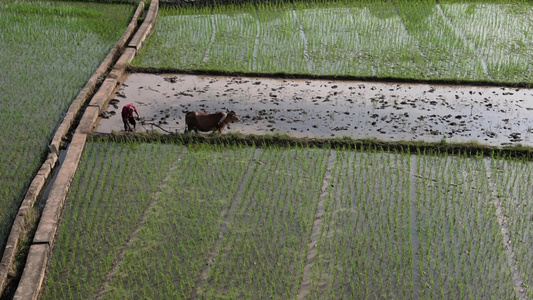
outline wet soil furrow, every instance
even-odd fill
[[[257,55],[259,46],[261,29],[259,17],[259,11],[256,3],[255,7],[256,17],[256,34],[254,42],[253,57],[253,64],[252,69],[256,72],[258,67],[257,64]]]
[[[420,285],[421,279],[419,254],[420,248],[420,243],[418,223],[418,215],[417,204],[418,200],[417,189],[417,177],[414,175],[417,167],[417,161],[416,156],[412,155],[411,154],[409,170],[410,168],[409,176],[410,218],[409,223],[410,229],[412,270],[411,281],[413,285],[413,299],[420,299]]]
[[[309,56],[308,43],[308,41],[307,36],[302,23],[299,21],[295,6],[293,6],[293,10],[292,12],[295,19],[298,20],[297,22],[299,26],[300,35],[303,42],[304,48],[304,57],[307,63],[308,72],[312,74],[313,70],[311,60]]]
[[[485,159],[486,172],[489,183],[489,187],[492,192],[493,203],[496,209],[496,217],[500,226],[505,250],[509,266],[511,269],[513,285],[516,293],[516,298],[522,300],[529,299],[524,288],[524,279],[522,275],[524,273],[519,268],[516,259],[516,255],[510,236],[506,218],[504,214],[501,202],[497,193],[497,188],[493,178],[491,162],[489,159]]]
[[[297,299],[303,299],[308,295],[311,282],[312,269],[317,253],[318,239],[322,225],[322,219],[325,208],[325,200],[332,180],[333,170],[336,158],[336,151],[331,151],[326,170],[316,211],[313,226],[309,240],[306,261],[303,271],[302,278],[299,289]]]
[[[166,186],[170,179],[173,173],[178,167],[178,160],[176,160],[170,167],[167,172],[166,176],[165,176],[155,192],[151,202],[147,205],[136,227],[132,231],[129,237],[126,242],[120,250],[117,255],[108,273],[105,275],[101,285],[96,295],[95,299],[101,299],[105,293],[107,289],[109,284],[116,273],[119,266],[124,259],[127,250],[129,249],[138,233],[145,223],[152,208],[156,205],[164,187]]]
[[[205,265],[200,274],[200,276],[196,286],[195,292],[192,299],[201,298],[201,293],[205,286],[209,273],[212,264],[218,255],[220,247],[222,243],[235,210],[238,205],[240,199],[245,191],[248,182],[254,169],[254,164],[260,152],[255,148],[252,158],[251,158],[246,171],[242,178],[237,190],[231,201],[229,208],[221,212],[221,216],[223,216],[223,220],[215,242],[205,261]]]
[[[454,25],[450,17],[446,14],[438,0],[436,3],[438,9],[441,13],[443,17],[443,19],[449,26],[453,28],[458,35],[458,37],[462,39],[464,43],[470,46],[470,48],[474,50],[480,60],[483,70],[488,77],[492,79],[493,79],[493,77],[491,73],[488,69],[486,58],[484,56],[481,52],[477,50],[475,43],[470,40],[461,29]]]
[[[205,63],[207,62],[209,58],[209,54],[211,46],[212,45],[214,44],[216,35],[216,26],[215,17],[212,11],[211,14],[211,21],[212,27],[211,38],[209,42],[206,46],[206,48],[203,57],[203,63]]]

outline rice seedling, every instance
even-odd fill
[[[530,2],[484,3],[462,1],[406,1],[319,0],[321,1],[268,2],[225,5],[218,4],[211,7],[197,8],[163,8],[155,35],[149,39],[148,48],[132,63],[137,66],[166,68],[271,73],[291,73],[321,75],[342,75],[421,79],[446,79],[468,81],[529,82],[527,74],[531,64],[523,63],[531,60],[529,42],[531,21],[528,12],[533,9]]]
[[[321,231],[319,236],[317,257],[314,265],[310,295],[312,299],[335,298],[372,298],[377,297],[412,298],[411,279],[412,261],[410,257],[410,229],[408,225],[409,213],[409,171],[410,160],[409,155],[398,153],[384,153],[374,148],[357,151],[338,151],[331,183],[328,193]]]
[[[4,153],[0,158],[0,167],[3,171],[0,182],[2,212],[0,216],[0,237],[4,241],[27,185],[40,165],[47,150],[47,146],[57,125],[61,121],[68,106],[123,32],[135,6],[86,3],[70,3],[31,1],[16,1],[8,0],[0,2],[0,47],[3,51],[0,57],[3,73],[0,77],[0,118],[2,122],[0,133]]]
[[[456,157],[442,156],[438,153],[422,153],[418,156],[417,179],[418,190],[417,197],[419,204],[418,223],[420,243],[420,264],[422,274],[420,296],[426,298],[444,297],[457,298],[471,297],[476,298],[494,297],[499,298],[514,298],[511,269],[508,264],[501,232],[497,221],[491,193],[487,188],[488,184],[483,158],[466,158],[461,155]]]
[[[202,63],[206,47],[209,43],[211,36],[212,24],[209,15],[193,10],[197,15],[192,15],[192,11],[180,10],[181,17],[178,21],[164,13],[168,10],[161,9],[158,17],[157,28],[146,42],[146,47],[142,48],[140,53],[143,57],[145,63],[153,67],[174,66],[177,68],[182,68],[186,65],[192,68],[199,67]],[[181,27],[189,28],[190,22],[204,29],[200,31],[194,30],[175,30]],[[157,54],[145,51],[148,48],[158,48]],[[160,37],[163,32],[175,32],[171,35],[167,35],[160,40]]]
[[[204,264],[203,259],[216,237],[221,219],[220,211],[227,206],[250,159],[251,149],[221,150],[207,146],[188,150],[183,147],[171,145],[138,145],[102,144],[88,144],[68,202],[51,264],[51,271],[42,298],[66,298],[64,286],[76,286],[75,298],[92,298],[99,296],[106,298],[126,297],[146,293],[168,297],[180,297],[191,294],[199,270]],[[145,278],[141,283],[138,278]]]
[[[263,4],[259,4],[257,8],[257,21],[258,32],[256,46],[256,64],[254,70],[267,73],[281,72],[290,73],[312,73],[312,66],[310,66],[306,57],[306,39],[304,30],[301,26],[299,18],[294,9],[288,4],[280,4],[275,5]],[[280,47],[280,45],[288,45],[285,47]]]
[[[141,50],[141,54],[145,63],[153,67],[171,66],[178,68],[184,68],[188,66],[192,68],[199,68],[203,62],[205,52],[211,40],[211,32],[214,30],[212,21],[208,9],[199,10],[195,8],[181,8],[176,10],[170,9],[161,9],[158,17],[157,28],[148,40],[146,46]],[[203,30],[175,30],[178,29],[193,28],[198,26]],[[145,51],[150,48],[158,48],[157,52]],[[168,32],[174,33],[169,36]],[[178,13],[179,17],[173,15]],[[138,59],[136,57],[134,62]]]
[[[533,175],[531,162],[514,159],[507,159],[503,157],[495,157],[491,162],[491,170],[494,178],[493,181],[497,188],[498,197],[502,206],[511,244],[508,246],[513,248],[517,265],[519,269],[517,271],[524,282],[525,286],[531,286],[533,283],[529,265],[533,259],[533,254],[531,251],[533,243],[533,236],[531,230],[531,221],[533,215],[528,207],[531,205],[531,187],[530,183]],[[533,293],[526,288],[528,297],[532,297]]]
[[[257,158],[254,167],[228,227],[227,234],[224,238],[222,249],[211,268],[207,280],[212,291],[221,296],[230,296],[227,292],[230,287],[235,287],[233,296],[238,298],[257,297],[289,298],[296,294],[298,288],[300,273],[305,263],[306,248],[324,175],[327,150],[299,149],[284,150],[272,148],[261,150],[261,156]]]
[[[117,276],[113,276],[103,297],[112,299],[123,298],[122,290],[132,293],[139,293],[152,287],[151,297],[162,298],[189,298],[193,295],[195,286],[202,269],[205,265],[205,260],[217,238],[223,217],[221,211],[227,209],[235,194],[244,172],[248,167],[253,149],[218,149],[218,147],[201,146],[198,150],[185,151],[176,162],[167,182],[160,187],[160,193],[148,212],[145,220],[125,252],[124,260],[118,265]],[[150,276],[139,282],[134,279],[141,275],[139,268],[147,272]]]
[[[496,196],[501,204],[508,228],[518,272],[526,286],[530,284],[529,266],[531,251],[528,204],[530,192],[528,183],[532,175],[530,163],[497,157],[491,158],[449,155],[430,150],[417,153],[384,151],[375,147],[357,150],[300,148],[282,149],[274,147],[248,148],[207,145],[114,144],[89,142],[66,205],[42,298],[95,298],[110,299],[135,297],[180,298],[291,298],[297,296],[306,264],[311,266],[306,299],[335,298],[513,298],[517,295],[513,269],[498,219]],[[311,259],[307,257],[309,242],[316,242],[316,251]],[[315,236],[314,226],[320,201],[320,224]]]
[[[529,3],[522,1],[511,1],[505,4],[483,3],[456,3],[456,1],[445,1],[441,6],[444,14],[457,29],[465,39],[469,40],[479,56],[484,58],[488,75],[498,81],[524,81],[531,71],[531,42],[529,30],[531,23],[531,15],[533,8]]]
[[[66,290],[60,287],[77,286],[74,293],[79,298],[86,298],[95,294],[106,272],[111,267],[117,253],[122,245],[127,242],[131,228],[135,227],[144,210],[149,204],[150,198],[167,170],[170,163],[180,151],[178,147],[168,147],[159,152],[153,151],[156,147],[150,145],[135,147],[113,147],[108,144],[88,144],[70,196],[67,202],[64,216],[59,230],[59,234],[51,264],[53,270],[48,277],[52,279],[53,286],[49,281],[43,293],[43,299]],[[157,162],[148,161],[146,157],[157,157]],[[152,178],[158,182],[148,182],[145,178]],[[60,293],[59,298],[68,298]],[[70,276],[64,276],[66,271]]]

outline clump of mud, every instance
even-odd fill
[[[533,90],[528,89],[416,84],[377,83],[372,82],[258,78],[217,76],[130,74],[103,114],[97,130],[100,134],[124,130],[119,111],[125,104],[134,103],[144,120],[143,125],[137,125],[137,131],[158,130],[169,132],[183,132],[185,128],[184,117],[187,111],[211,112],[233,110],[239,115],[240,121],[231,125],[229,130],[245,134],[282,133],[297,137],[328,137],[375,138],[386,141],[412,141],[419,140],[431,142],[446,140],[452,142],[475,142],[495,146],[514,144],[533,145],[531,118],[533,117]]]

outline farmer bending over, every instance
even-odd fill
[[[136,123],[134,116],[134,112],[137,116],[139,119],[139,115],[134,105],[132,104],[128,104],[123,107],[122,112],[122,118],[124,125],[125,131],[131,131],[135,130],[136,124]]]

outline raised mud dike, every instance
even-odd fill
[[[230,126],[230,131],[248,134],[280,133],[296,137],[350,137],[354,139],[373,138],[385,141],[422,141],[477,142],[484,145],[503,146],[519,143],[523,145],[533,145],[533,126],[530,120],[533,116],[533,90],[524,88],[464,86],[347,81],[210,76],[171,74],[158,75],[135,73],[129,75],[102,115],[96,133],[122,132],[123,128],[120,112],[123,105],[133,102],[146,122],[137,125],[137,131],[156,130],[163,129],[170,132],[183,132],[185,128],[184,113],[195,110],[209,112],[234,110],[241,119]]]

